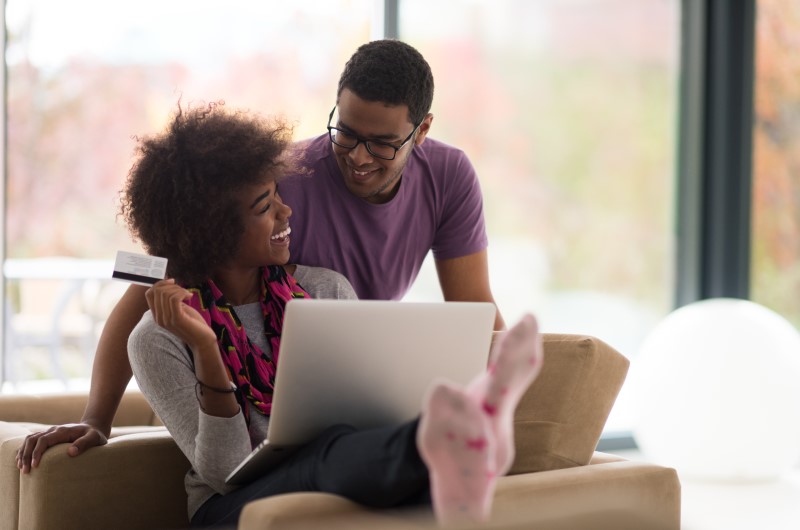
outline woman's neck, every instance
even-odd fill
[[[262,274],[260,268],[253,269],[223,268],[218,271],[213,278],[214,282],[227,299],[228,303],[234,306],[242,305],[259,301],[261,290]],[[287,274],[293,275],[297,266],[296,264],[287,264],[283,266]]]
[[[231,305],[235,306],[242,305],[259,301],[261,290],[261,270],[257,268],[255,269],[222,269],[215,275],[213,279],[217,286]]]

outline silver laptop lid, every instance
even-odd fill
[[[268,437],[270,445],[292,446],[308,442],[329,426],[343,422],[360,429],[401,423],[418,416],[426,390],[435,379],[442,378],[464,385],[486,368],[496,310],[492,303],[464,302],[421,303],[386,301],[298,300],[289,301],[286,308]]]

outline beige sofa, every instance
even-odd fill
[[[498,481],[491,521],[478,527],[494,529],[596,529],[601,528],[678,529],[680,518],[680,483],[673,469],[627,460],[595,452],[598,439],[627,372],[629,360],[598,339],[586,336],[545,334],[545,367],[517,408],[515,434],[518,454],[510,474]],[[0,528],[29,530],[113,528],[118,529],[173,528],[188,526],[183,477],[189,465],[139,393],[126,393],[109,443],[74,459],[66,454],[66,444],[48,450],[39,468],[29,475],[20,476],[14,462],[15,453],[25,435],[55,423],[78,421],[85,403],[86,395],[37,396],[1,396],[0,404]],[[253,501],[244,510],[238,528],[243,530],[273,528],[388,528],[435,528],[430,511],[372,511],[337,496],[318,493],[297,493]]]

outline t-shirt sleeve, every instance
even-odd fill
[[[488,244],[484,217],[482,193],[475,169],[465,154],[459,150],[454,150],[442,172],[443,180],[441,181],[442,197],[441,213],[432,246],[434,259],[449,259],[465,256],[485,249]]]

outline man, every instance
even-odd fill
[[[347,63],[339,81],[336,105],[329,116],[328,133],[301,144],[300,159],[310,174],[288,177],[280,182],[280,193],[293,210],[291,248],[292,262],[333,269],[347,276],[361,299],[401,299],[416,278],[427,252],[432,250],[444,299],[448,301],[494,301],[488,279],[487,242],[480,189],[474,169],[462,151],[427,137],[434,117],[430,112],[434,87],[430,66],[416,49],[397,40],[377,40],[361,46]],[[111,313],[100,338],[94,365],[89,401],[81,423],[58,426],[28,437],[18,453],[18,464],[24,473],[36,466],[44,450],[57,443],[74,442],[67,452],[74,456],[90,447],[106,443],[116,409],[132,374],[127,356],[127,338],[147,308],[143,287],[131,286]],[[498,311],[494,329],[504,329],[503,319]]]

